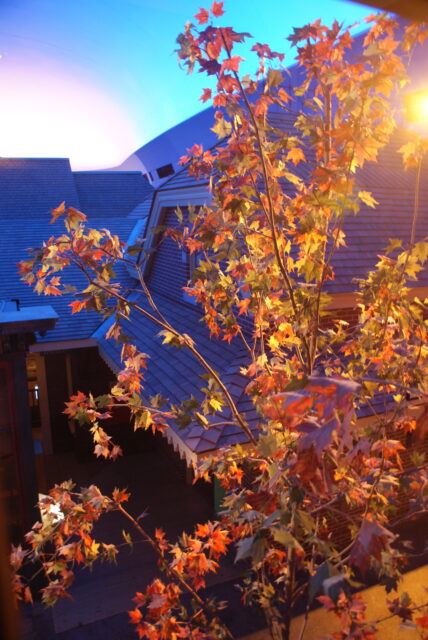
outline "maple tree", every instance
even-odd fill
[[[358,213],[361,203],[374,208],[378,205],[370,192],[358,188],[358,170],[375,161],[396,127],[392,102],[406,81],[406,60],[427,35],[425,25],[410,25],[398,35],[397,21],[385,15],[370,16],[361,51],[353,52],[351,31],[336,22],[329,28],[319,21],[295,30],[289,39],[296,52],[298,82],[292,91],[284,89],[283,55],[258,42],[251,49],[257,60],[255,75],[239,75],[243,58],[234,52],[251,36],[214,24],[223,14],[223,3],[214,2],[210,10],[202,9],[178,38],[180,62],[189,69],[206,73],[213,81],[200,98],[216,107],[214,129],[221,143],[209,151],[195,144],[181,160],[195,177],[211,176],[212,203],[177,214],[183,224],[165,232],[182,247],[201,256],[187,291],[199,304],[213,338],[240,341],[247,355],[246,390],[259,416],[256,426],[248,424],[222,377],[201,354],[193,337],[179,331],[158,309],[137,263],[141,293],[149,306],[127,297],[113,273],[116,262],[129,261],[132,250],[107,231],[88,228],[85,214],[63,204],[53,210],[53,221],[64,217],[65,233],[50,239],[19,265],[23,278],[39,293],[58,295],[68,290],[58,273],[73,264],[87,277],[87,286],[71,305],[73,313],[92,309],[114,319],[108,337],[121,341],[123,367],[112,390],[99,398],[79,392],[68,401],[65,413],[89,427],[94,438],[96,455],[114,459],[121,451],[101,425],[117,405],[129,407],[135,429],[167,430],[172,421],[185,425],[192,421],[207,429],[225,416],[245,433],[248,444],[224,447],[197,467],[196,476],[219,481],[226,491],[219,519],[201,524],[174,543],[158,528],[153,536],[124,507],[129,494],[118,490],[106,497],[95,485],[78,491],[71,482],[56,486],[40,504],[43,519],[26,536],[27,547],[15,547],[12,554],[17,598],[32,597],[21,571],[22,565],[37,558],[48,580],[41,597],[49,605],[66,596],[77,566],[117,556],[117,547],[93,539],[93,524],[106,512],[117,509],[156,553],[161,574],[136,599],[129,617],[141,639],[191,638],[197,640],[234,637],[221,618],[222,603],[200,596],[208,574],[217,571],[223,558],[232,548],[247,571],[241,586],[244,603],[260,607],[274,640],[289,639],[291,618],[304,600],[306,609],[300,637],[304,635],[309,610],[317,601],[341,620],[341,631],[331,635],[335,638],[375,639],[378,621],[367,621],[364,602],[353,588],[375,578],[390,591],[397,587],[407,562],[409,547],[397,534],[405,519],[425,513],[428,481],[426,459],[416,450],[408,463],[402,463],[403,439],[410,433],[423,438],[425,415],[408,409],[426,402],[428,370],[426,303],[408,293],[428,259],[428,242],[416,240],[420,167],[428,146],[418,138],[401,147],[405,167],[417,167],[415,209],[410,238],[393,241],[358,287],[358,322],[353,326],[329,313],[326,286],[334,277],[332,259],[338,247],[346,247],[345,215]],[[203,399],[172,405],[144,395],[145,355],[125,339],[122,319],[141,314],[160,331],[166,344],[189,350],[206,371]],[[417,607],[408,593],[396,599],[387,595],[390,613],[428,636],[428,607]],[[374,397],[384,397],[389,409],[362,426],[355,413],[360,406],[369,406]],[[348,533],[347,544],[331,535],[330,526],[335,518]],[[273,108],[285,117],[286,128],[269,119]],[[405,515],[396,511],[403,499],[409,502]]]

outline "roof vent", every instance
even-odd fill
[[[156,169],[159,178],[161,179],[173,174],[174,174],[174,168],[172,164],[168,164],[163,166]]]

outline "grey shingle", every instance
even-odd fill
[[[147,397],[160,393],[173,402],[181,402],[192,394],[201,398],[200,388],[206,383],[198,376],[206,372],[188,350],[175,348],[162,344],[162,339],[156,336],[160,329],[134,311],[131,315],[131,322],[122,324],[124,331],[128,333],[139,349],[150,356],[144,382],[144,393]],[[236,393],[235,398],[238,403],[246,382],[244,377],[237,373],[240,366],[247,360],[239,342],[227,343],[210,337],[207,328],[200,322],[201,316],[200,311],[191,305],[181,304],[157,293],[154,297],[161,313],[180,331],[187,333],[195,338],[199,350],[207,360],[222,376],[225,382],[235,382]],[[224,427],[206,430],[194,423],[182,430],[173,423],[171,426],[187,446],[197,453],[203,453],[214,450],[231,435],[244,443],[245,437],[238,427],[228,428],[227,433]],[[120,346],[104,337],[112,320],[108,320],[92,335],[97,338],[101,354],[116,371],[120,366]],[[142,296],[137,302],[144,308],[150,310],[148,303]],[[230,411],[225,408],[223,415],[225,419],[230,419]]]
[[[102,320],[96,312],[83,312],[73,315],[68,305],[75,298],[71,293],[60,297],[46,296],[38,296],[30,287],[20,280],[17,270],[17,263],[27,257],[26,248],[41,246],[42,242],[54,235],[60,235],[62,231],[61,223],[49,224],[50,215],[45,215],[37,219],[32,218],[10,219],[3,227],[0,237],[0,299],[7,300],[18,298],[23,306],[38,306],[43,303],[50,304],[55,310],[59,317],[55,329],[46,333],[45,337],[39,337],[37,342],[48,342],[60,340],[72,340],[90,337]],[[136,220],[111,218],[107,220],[99,218],[96,225],[88,225],[100,228],[107,227],[125,241],[132,230]],[[75,269],[71,267],[61,275],[61,282],[83,288],[85,285],[85,278]],[[125,287],[133,287],[134,281],[128,274],[124,267],[120,266],[117,270],[117,276]]]
[[[89,171],[87,172],[73,172],[77,192],[79,197],[81,210],[91,217],[126,217],[143,201],[153,192],[153,188],[140,172]]]
[[[66,201],[67,205],[79,207],[79,200],[70,166],[69,160],[64,158],[0,158],[0,218],[11,220],[18,218],[34,218],[46,215],[52,209],[58,206],[62,201]]]

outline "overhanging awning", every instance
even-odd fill
[[[41,333],[54,328],[59,316],[50,305],[42,305],[44,306],[26,307],[22,307],[18,310],[11,310],[0,311],[0,335],[5,335],[31,333],[39,332]]]

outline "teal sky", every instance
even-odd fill
[[[200,75],[189,76],[179,69],[174,51],[176,36],[199,9],[211,5],[196,0],[0,0],[0,156],[69,156],[74,169],[114,166],[149,140],[200,110],[203,104],[197,100],[208,81]],[[335,19],[351,24],[371,12],[367,7],[339,0],[307,0],[303,2],[280,0],[265,0],[257,3],[250,0],[225,0],[223,24],[251,33],[258,42],[268,43],[273,49],[287,53],[286,37],[293,28],[319,18],[328,23]]]

